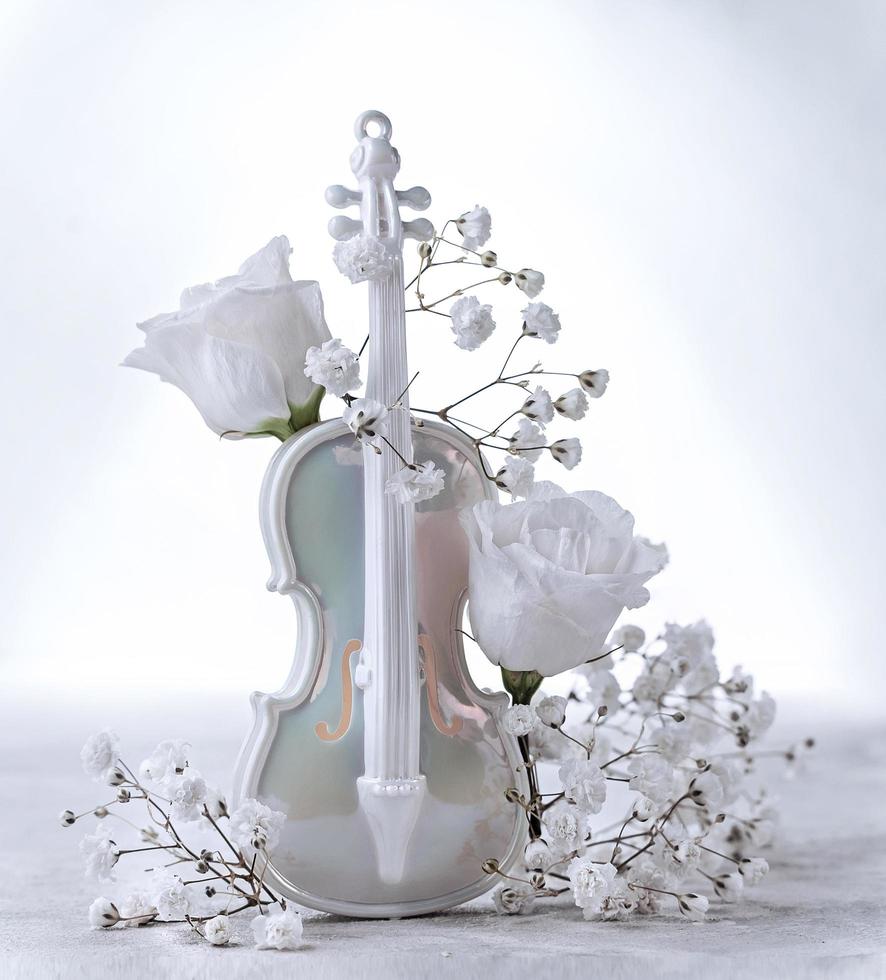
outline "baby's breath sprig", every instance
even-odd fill
[[[188,764],[190,745],[182,740],[164,740],[135,773],[119,755],[117,735],[106,730],[89,737],[80,754],[85,772],[98,782],[118,787],[115,799],[78,814],[67,808],[59,817],[64,828],[92,815],[99,820],[98,826],[81,840],[87,875],[107,884],[116,880],[116,866],[123,856],[152,854],[162,859],[145,870],[152,875],[145,890],[138,889],[116,900],[100,896],[89,906],[89,923],[96,928],[184,924],[212,945],[227,945],[234,935],[231,919],[241,913],[253,911],[252,930],[258,948],[295,949],[301,944],[302,924],[299,914],[264,881],[269,854],[277,844],[286,815],[254,799],[246,799],[231,813],[222,795],[208,786],[202,776]],[[139,835],[139,846],[122,846],[111,835],[110,822],[118,821]],[[141,826],[119,811],[141,801],[145,806],[145,823]]]
[[[586,918],[616,919],[662,911],[669,905],[685,919],[702,921],[711,901],[736,902],[769,872],[769,862],[757,853],[772,843],[779,815],[763,793],[753,794],[746,785],[756,760],[782,758],[793,772],[815,744],[811,737],[785,749],[759,751],[752,746],[773,724],[776,704],[766,692],[755,693],[753,678],[738,669],[722,678],[713,653],[713,633],[704,621],[686,626],[671,624],[649,644],[642,629],[626,624],[611,635],[606,652],[591,657],[573,674],[570,696],[546,695],[537,683],[525,698],[517,676],[512,682],[514,703],[501,716],[502,727],[519,740],[530,789],[528,799],[513,786],[504,795],[525,814],[529,830],[522,866],[506,869],[493,857],[484,862],[483,871],[504,881],[495,894],[495,905],[502,914],[529,913],[535,901],[569,891]],[[592,819],[601,812],[613,786],[622,783],[631,795],[619,821],[592,829]],[[540,766],[557,763],[560,791],[542,794]],[[616,675],[637,658],[643,666],[631,685],[623,689]]]

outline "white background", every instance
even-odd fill
[[[647,627],[705,616],[715,625],[721,662],[742,662],[776,695],[873,706],[885,680],[881,649],[884,403],[883,364],[886,7],[876,2],[513,2],[85,2],[6,2],[0,7],[1,265],[3,479],[0,485],[3,686],[7,697],[124,703],[170,688],[211,706],[214,696],[276,687],[288,671],[295,630],[289,602],[264,592],[267,567],[257,523],[257,494],[271,442],[219,444],[181,393],[149,376],[115,366],[140,339],[134,322],[176,307],[181,288],[227,274],[276,233],[291,236],[293,275],[322,281],[332,333],[358,345],[364,330],[364,295],[331,265],[324,187],[348,180],[353,118],[366,107],[388,112],[404,162],[400,185],[426,184],[436,200],[429,216],[438,223],[480,202],[494,214],[493,245],[506,265],[534,265],[549,277],[544,299],[561,312],[562,343],[523,353],[554,368],[608,367],[613,383],[580,432],[586,463],[571,474],[547,470],[569,487],[604,489],[635,513],[640,532],[668,542],[673,560],[639,619]],[[518,299],[495,287],[497,335],[477,354],[457,351],[439,318],[416,319],[410,330],[416,404],[437,405],[495,369],[517,325]]]

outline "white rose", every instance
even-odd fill
[[[491,218],[489,210],[476,204],[471,211],[462,214],[456,221],[457,229],[463,237],[463,244],[465,248],[476,250],[483,246],[489,239],[491,234]]]
[[[451,328],[456,337],[455,344],[464,350],[472,351],[478,348],[493,332],[496,325],[491,315],[492,306],[488,304],[480,304],[478,299],[473,296],[464,296],[456,301],[450,308]]]
[[[624,606],[635,608],[648,602],[649,594],[643,584],[665,566],[666,550],[633,535],[633,517],[608,496],[594,491],[569,494],[552,483],[539,483],[528,500],[506,504],[484,500],[460,515],[470,542],[469,608],[473,633],[489,660],[511,671],[534,670],[546,677],[574,668],[601,648]]]
[[[306,351],[304,374],[313,382],[324,387],[330,394],[339,397],[360,387],[362,383],[360,376],[360,366],[356,354],[341,343],[340,339],[334,338],[325,342],[320,346],[312,346]]]
[[[218,434],[272,434],[285,439],[296,425],[314,421],[322,392],[305,377],[303,370],[307,348],[330,339],[318,283],[292,280],[288,267],[289,241],[281,235],[243,263],[238,273],[214,283],[190,288],[182,294],[180,311],[160,315],[139,325],[146,335],[144,346],[131,352],[122,364],[151,372],[181,389],[195,404],[209,427]]]

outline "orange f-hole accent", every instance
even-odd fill
[[[350,658],[352,654],[360,650],[362,645],[361,641],[355,639],[348,642],[342,655],[341,670],[342,708],[339,724],[334,731],[330,731],[328,723],[320,721],[315,726],[315,732],[318,738],[324,741],[336,741],[342,738],[350,726],[353,704],[353,691],[350,667]]]
[[[462,729],[463,721],[460,716],[455,716],[451,723],[447,724],[443,718],[439,703],[434,646],[430,637],[426,634],[420,634],[418,640],[423,656],[422,661],[426,679],[426,685],[430,715],[435,726],[440,733],[446,736],[454,736]]]

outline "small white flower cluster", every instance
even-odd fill
[[[115,900],[101,896],[88,908],[88,922],[95,929],[147,926],[155,922],[184,922],[211,945],[224,946],[234,937],[233,917],[239,912],[258,911],[250,926],[258,949],[297,949],[302,943],[302,918],[263,881],[267,857],[278,845],[287,817],[258,800],[245,798],[230,815],[223,796],[208,788],[202,777],[189,766],[190,744],[183,740],[163,740],[141,764],[137,777],[119,757],[119,741],[108,730],[89,737],[80,755],[86,774],[117,787],[117,800],[78,815],[68,809],[59,816],[62,826],[71,826],[78,820],[93,815],[99,822],[95,831],[86,835],[80,845],[88,876],[104,883],[114,882],[117,863],[127,854],[157,851],[171,859],[172,868],[191,867],[193,876],[167,869],[152,874],[144,888],[132,890]],[[119,816],[122,830],[131,823],[116,808],[142,800],[146,806],[146,824],[141,830],[139,844],[123,848],[112,838],[108,824]],[[180,823],[191,824],[191,829],[212,833],[215,839],[204,846],[193,843],[191,833],[186,838],[178,828]],[[236,893],[214,885],[237,879]]]
[[[390,277],[393,267],[393,258],[381,241],[366,234],[359,234],[345,240],[337,242],[334,248],[333,257],[338,270],[353,283],[368,281],[383,281]]]
[[[524,852],[525,877],[513,868],[493,899],[501,914],[528,914],[538,899],[559,894],[565,876],[575,903],[587,919],[615,920],[672,909],[688,921],[703,921],[712,901],[740,902],[745,889],[759,883],[769,871],[768,861],[754,852],[772,842],[778,813],[746,785],[756,755],[747,746],[772,726],[775,704],[768,694],[755,695],[753,679],[739,668],[723,678],[713,652],[714,638],[710,625],[703,621],[683,626],[671,622],[651,644],[640,627],[626,624],[613,631],[603,652],[573,672],[570,698],[537,692],[529,703],[513,703],[500,717],[504,730],[522,741],[531,794],[527,800],[515,787],[508,793],[527,815],[531,839]],[[627,784],[627,810],[608,834],[592,830],[592,819],[605,807],[611,786]],[[558,762],[559,794],[539,795],[536,769],[541,762]],[[791,766],[814,743],[810,740],[779,753]],[[630,672],[631,661],[640,665],[636,680],[623,691],[617,675]],[[483,865],[488,874],[500,873],[498,862],[489,860]],[[534,675],[530,690],[537,689],[543,678]],[[526,700],[527,689],[508,688]]]

